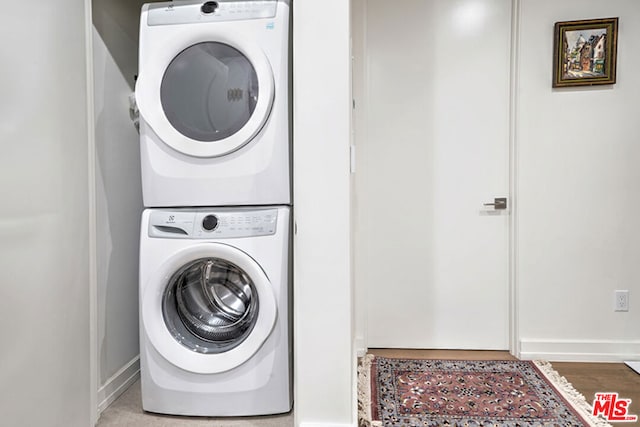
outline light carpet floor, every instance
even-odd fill
[[[288,414],[275,416],[259,417],[224,418],[180,417],[154,414],[143,412],[141,405],[140,382],[137,381],[103,412],[98,420],[97,427],[198,427],[202,426],[213,427],[294,427],[293,411]]]

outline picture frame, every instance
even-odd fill
[[[556,22],[554,31],[553,88],[563,87],[584,86],[615,84],[616,80],[618,17],[611,18]]]

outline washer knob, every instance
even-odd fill
[[[218,7],[218,3],[215,1],[206,1],[201,7],[201,9],[202,13],[206,14],[210,14],[215,12],[215,11]]]
[[[218,218],[214,215],[208,215],[203,219],[202,224],[203,228],[208,231],[212,231],[217,228],[218,224]]]

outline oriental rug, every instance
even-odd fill
[[[610,426],[607,422],[591,415],[591,407],[577,391],[546,362],[537,361],[397,359],[367,355],[359,364],[359,427],[387,426],[420,427],[454,426],[459,427],[599,427]]]

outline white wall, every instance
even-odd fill
[[[90,295],[89,186],[87,110],[88,105],[86,47],[86,22],[89,5],[82,0],[61,0],[56,2],[36,0],[31,2],[5,2],[2,7],[2,78],[0,82],[0,140],[3,144],[0,165],[0,322],[3,326],[0,331],[0,405],[1,423],[8,426],[29,425],[72,427],[87,427],[91,420],[90,347]]]
[[[349,2],[342,0],[328,0],[324,2],[300,1],[293,6],[294,104],[294,201],[297,232],[294,242],[294,301],[295,413],[297,426],[330,426],[353,425],[355,389],[352,382],[354,369],[350,259],[350,200],[349,153],[350,131],[350,64],[349,41],[350,21]]]
[[[354,160],[355,172],[352,176],[351,188],[352,204],[352,219],[351,223],[352,245],[352,280],[354,284],[354,311],[353,315],[355,340],[354,345],[358,356],[363,356],[367,349],[367,288],[365,279],[367,266],[366,247],[359,238],[363,230],[362,221],[365,213],[359,209],[362,196],[357,190],[366,184],[366,174],[362,174],[363,154],[367,138],[365,122],[367,115],[367,103],[365,97],[365,73],[367,69],[365,58],[367,21],[366,17],[367,9],[367,0],[352,0],[352,68],[352,89],[354,105],[352,112],[352,144],[355,149],[355,156]]]
[[[98,393],[99,410],[103,409],[135,379],[139,368],[138,317],[138,269],[139,227],[142,204],[138,134],[130,118],[128,97],[134,90],[134,77],[137,72],[138,21],[142,1],[118,0],[93,0],[93,41],[94,57],[96,160],[97,248],[98,371],[99,376]]]
[[[552,359],[615,360],[640,356],[640,226],[637,213],[640,209],[640,148],[637,123],[640,116],[640,85],[636,82],[640,60],[637,51],[640,34],[640,5],[636,0],[588,1],[523,0],[520,18],[517,143],[518,197],[518,276],[521,349],[523,357],[541,357]],[[618,72],[616,85],[588,88],[552,89],[552,39],[555,22],[570,20],[619,17]],[[630,289],[630,312],[614,313],[612,292],[616,289]]]

